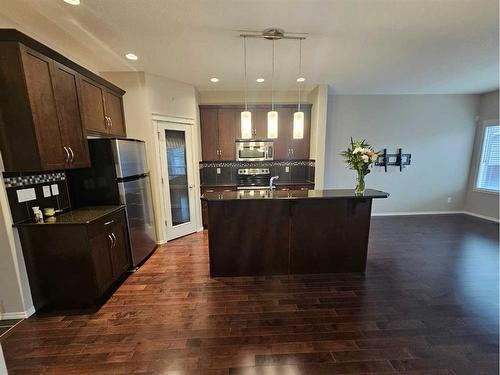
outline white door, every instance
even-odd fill
[[[162,174],[162,186],[166,217],[166,229],[167,241],[176,238],[195,232],[196,232],[196,220],[193,158],[192,125],[181,124],[158,121],[159,141],[160,154]]]

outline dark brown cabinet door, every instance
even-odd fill
[[[78,93],[78,86],[79,82],[77,73],[70,69],[54,61],[54,72],[55,94],[59,119],[61,137],[63,146],[69,150],[70,157],[65,168],[82,168],[90,166],[88,146],[80,112]]]
[[[304,135],[302,139],[292,139],[291,143],[291,147],[292,151],[291,158],[295,160],[306,160],[310,158],[310,111],[304,110]],[[292,128],[293,126],[293,120],[292,122]]]
[[[111,235],[114,241],[111,250],[111,258],[112,262],[113,274],[114,278],[120,277],[130,266],[129,248],[128,243],[127,229],[124,220],[119,220],[111,229]]]
[[[274,160],[286,160],[291,158],[291,141],[292,135],[293,117],[294,109],[292,108],[285,107],[277,109],[278,115],[278,138],[274,140]]]
[[[109,133],[113,135],[125,137],[126,136],[125,125],[123,114],[122,97],[110,91],[106,90],[104,94],[105,108],[105,112],[109,119],[110,126],[108,127]]]
[[[103,96],[103,89],[99,85],[92,81],[83,77],[82,78],[80,83],[81,97],[81,110],[83,122],[86,130],[93,132],[104,133],[108,133],[108,124],[105,118],[105,114]]]
[[[203,160],[207,161],[211,161],[218,160],[219,156],[218,149],[218,109],[200,109],[200,120],[202,143],[202,156]]]
[[[236,124],[240,122],[236,115],[240,113],[233,109],[220,109],[218,115],[218,136],[219,160],[235,160],[236,148],[235,146],[236,134],[235,130]]]
[[[268,110],[266,109],[257,109],[252,112],[252,120],[255,138],[262,139],[267,138],[267,114]]]
[[[107,232],[103,231],[91,239],[90,242],[96,282],[98,294],[100,294],[106,290],[107,290],[114,280],[113,269],[110,250],[113,243],[113,237]]]
[[[41,167],[45,170],[56,169],[64,169],[67,156],[63,147],[59,127],[59,121],[57,111],[56,101],[54,93],[54,84],[52,80],[53,61],[47,57],[26,47],[22,46],[20,50],[28,94],[37,141]],[[19,152],[36,152],[36,150],[19,150]]]

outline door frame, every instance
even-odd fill
[[[160,202],[161,228],[160,233],[162,233],[163,243],[174,239],[167,229],[167,221],[171,214],[170,209],[170,202],[168,190],[168,181],[165,177],[163,168],[164,164],[164,160],[161,155],[163,151],[159,137],[162,136],[163,129],[163,125],[168,124],[181,130],[185,130],[189,129],[191,134],[191,139],[190,156],[186,155],[187,162],[193,170],[193,181],[192,181],[194,196],[194,214],[191,219],[195,223],[196,231],[204,230],[201,224],[201,195],[199,187],[198,165],[197,150],[197,135],[194,119],[169,116],[157,114],[153,114],[153,124],[155,132],[154,142],[156,154],[156,162],[157,166],[156,171],[158,177],[156,185],[159,192],[158,197]],[[164,179],[162,184],[162,178]]]

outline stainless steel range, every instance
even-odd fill
[[[269,184],[270,178],[270,172],[269,168],[246,168],[242,169],[238,169],[237,182],[237,190],[255,190],[267,188]]]

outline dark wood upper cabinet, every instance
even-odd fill
[[[63,147],[58,117],[53,78],[53,61],[49,58],[37,52],[23,46],[20,46],[20,52],[28,96],[31,109],[34,131],[36,135],[41,168],[46,170],[57,169],[64,169],[66,162],[69,158]],[[33,150],[18,150],[24,152],[33,152]]]
[[[240,112],[230,109],[228,110],[224,109],[220,109],[218,113],[218,140],[219,156],[219,160],[234,160],[236,156],[236,148],[235,144],[236,136],[236,128],[240,122]]]
[[[82,76],[80,84],[81,88],[81,101],[82,115],[85,128],[87,131],[99,133],[107,133],[109,124],[105,116],[103,94],[103,90],[101,86],[95,82]]]
[[[241,112],[245,107],[234,105],[201,105],[200,110],[200,119],[202,143],[202,155],[204,161],[223,160],[235,160],[235,140],[241,138]],[[278,138],[274,140],[274,160],[300,160],[309,159],[310,145],[310,127],[311,105],[305,104],[301,108],[305,115],[304,128],[304,137],[300,139],[293,139],[293,115],[297,110],[297,105],[276,105],[275,108],[278,113]],[[267,113],[270,109],[271,105],[255,105],[248,108],[252,115],[252,139],[267,139]]]
[[[13,29],[0,29],[0,146],[5,170],[14,172],[56,170],[86,167],[90,165],[86,135],[86,127],[92,133],[117,136],[126,136],[123,112],[122,97],[124,91],[33,39]]]
[[[218,109],[200,109],[201,140],[202,142],[202,156],[203,160],[212,161],[219,159],[218,138]]]
[[[107,89],[104,93],[104,101],[106,114],[108,118],[109,126],[109,134],[119,136],[125,137],[126,135],[125,125],[123,111],[122,99],[121,95],[118,95]]]
[[[85,127],[88,132],[115,136],[126,137],[126,132],[123,111],[122,99],[121,95],[115,93],[105,88],[94,81],[84,77],[81,77],[81,91],[82,93],[81,104]]]
[[[56,102],[59,115],[59,126],[61,134],[62,144],[65,145],[70,155],[67,168],[81,168],[90,166],[89,151],[84,128],[82,122],[79,103],[79,78],[77,73],[61,64],[54,62],[54,77]]]

